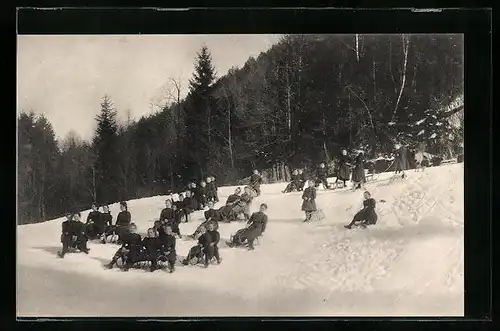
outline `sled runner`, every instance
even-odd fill
[[[196,256],[189,260],[187,265],[190,266],[196,266],[202,268],[206,267],[204,265],[205,258],[204,256],[198,257]],[[217,263],[217,259],[215,257],[211,257],[213,258],[209,261],[210,265],[217,265],[221,263]],[[179,256],[178,259],[178,261],[182,261],[187,257],[183,256],[183,257]],[[222,258],[220,258],[220,262],[222,262]]]
[[[320,209],[317,210],[312,212],[311,211],[311,216],[309,220],[307,220],[307,223],[312,222],[317,222],[323,220],[325,216],[322,210]]]

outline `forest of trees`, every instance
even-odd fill
[[[450,158],[459,151],[463,137],[463,36],[457,35],[286,35],[266,52],[248,60],[242,68],[232,68],[225,76],[217,77],[209,50],[205,47],[198,53],[188,91],[183,91],[180,81],[168,77],[173,83],[170,101],[156,106],[158,110],[148,116],[122,124],[118,124],[111,96],[103,96],[93,141],[85,141],[72,131],[63,141],[57,142],[51,124],[44,118],[26,110],[18,118],[19,175],[18,184],[19,223],[39,222],[59,216],[68,211],[87,209],[93,201],[101,204],[160,194],[182,186],[189,181],[215,175],[219,184],[229,184],[249,175],[253,169],[268,169],[279,166],[304,167],[335,158],[341,148],[363,149],[369,157],[392,151],[396,142],[413,146],[424,142],[428,152]]]

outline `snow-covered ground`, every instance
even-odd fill
[[[173,274],[162,271],[131,270],[127,273],[117,269],[105,270],[102,265],[108,262],[118,247],[112,244],[89,243],[90,254],[69,254],[62,260],[55,256],[60,247],[60,232],[62,219],[17,227],[17,316],[283,316],[287,315],[322,316],[464,316],[463,163],[425,169],[425,173],[408,171],[407,179],[389,182],[392,173],[380,174],[376,180],[367,184],[367,188],[377,200],[378,224],[370,229],[347,230],[342,226],[349,222],[362,203],[362,191],[351,192],[344,189],[318,192],[317,203],[326,216],[321,222],[302,224],[301,193],[282,194],[285,183],[262,186],[262,196],[253,200],[252,211],[262,202],[268,203],[269,223],[264,237],[254,251],[227,248],[223,242],[244,223],[220,224],[221,237],[220,252],[224,262],[205,269],[194,266],[179,266]],[[132,218],[142,233],[152,226],[164,205],[165,196],[129,201]],[[191,222],[181,224],[181,233],[190,234],[201,221],[202,213],[196,211]],[[177,240],[177,254],[185,255],[194,241]],[[221,202],[233,191],[235,187],[221,187],[219,193]],[[115,217],[119,207],[116,203],[110,209]],[[84,211],[81,218],[85,220],[89,211]]]

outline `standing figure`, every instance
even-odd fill
[[[366,191],[365,190],[364,195],[363,208],[358,212],[354,216],[352,221],[347,225],[346,224],[344,228],[351,229],[353,225],[358,226],[365,228],[370,225],[376,224],[377,220],[377,215],[375,211],[376,201],[371,196],[370,192]]]
[[[207,177],[206,180],[206,193],[207,201],[211,201],[215,202],[216,198],[216,191],[214,183],[213,184],[212,179],[211,177]]]
[[[215,201],[216,203],[219,202],[218,193],[218,187],[217,185],[215,176],[212,176],[211,179],[211,183],[213,184],[215,196]]]
[[[306,183],[308,179],[303,170],[304,169],[299,169],[298,174],[298,191],[303,191],[305,184]]]
[[[359,152],[355,159],[354,165],[354,169],[352,174],[353,190],[364,187],[364,183],[366,182],[364,166],[364,156],[362,152]]]
[[[186,215],[185,222],[187,222],[191,219],[191,215],[194,211],[198,209],[198,204],[194,197],[193,196],[191,191],[186,191],[186,196],[183,202],[184,205],[183,209]]]
[[[259,197],[261,193],[260,189],[260,186],[263,182],[263,180],[261,176],[258,171],[259,170],[254,170],[253,173],[250,178],[250,186],[256,193],[258,198],[258,195]]]
[[[318,187],[320,183],[321,184],[323,185],[325,189],[330,189],[330,187],[327,181],[327,170],[324,163],[320,163],[320,164],[317,170],[317,176],[316,187]]]
[[[350,177],[350,169],[349,158],[345,149],[343,149],[341,154],[339,158],[339,163],[337,169],[337,176],[335,184],[337,185],[339,180],[343,182],[343,187],[346,187],[346,181],[348,181]]]
[[[116,223],[115,223],[117,230],[119,238],[118,241],[120,245],[123,241],[123,236],[127,233],[129,229],[129,225],[131,224],[131,214],[128,210],[127,202],[123,201],[121,202],[120,203],[120,212],[117,216]]]
[[[202,210],[206,207],[207,203],[207,186],[206,182],[202,180],[200,183],[200,185],[196,193],[197,193],[197,198],[199,205],[199,209]]]
[[[421,169],[423,172],[425,169],[423,162],[425,157],[424,154],[424,147],[423,143],[419,143],[417,147],[417,149],[415,153],[415,160],[416,166],[415,171],[419,171]]]
[[[282,192],[283,193],[289,193],[296,190],[297,190],[298,192],[300,183],[299,185],[300,180],[299,177],[299,173],[297,169],[294,169],[292,172],[291,176],[291,180],[290,182]]]
[[[316,211],[317,209],[315,201],[316,197],[316,192],[315,183],[313,180],[309,180],[308,184],[309,186],[304,191],[302,197],[303,201],[301,209],[305,212],[306,218],[303,222],[309,222],[311,219],[312,213]]]
[[[395,148],[396,148],[395,155],[395,175],[401,172],[402,174],[402,178],[406,177],[405,176],[405,172],[404,171],[408,169],[407,151],[407,147],[403,145],[396,145]]]

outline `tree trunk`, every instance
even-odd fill
[[[359,35],[357,34],[355,34],[355,40],[356,50],[356,54],[357,62],[359,62]]]
[[[409,43],[409,37],[404,35],[402,35],[404,58],[402,74],[402,78],[401,85],[398,97],[391,121],[392,122],[394,122],[397,112],[399,104],[403,91],[406,80],[406,71],[408,55]]]

